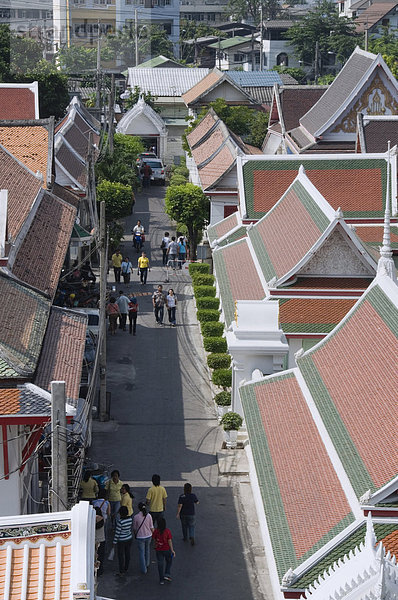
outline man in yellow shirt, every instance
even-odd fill
[[[120,254],[120,249],[117,249],[115,253],[111,256],[113,268],[114,270],[115,282],[120,283],[121,271],[121,266],[123,259],[121,252]]]
[[[142,285],[146,284],[147,278],[148,270],[150,270],[149,260],[145,252],[142,252],[142,254],[140,258],[139,256],[138,263],[138,274],[140,274],[140,278],[141,284]]]
[[[152,476],[152,487],[148,489],[146,496],[146,502],[149,507],[149,511],[152,517],[154,525],[157,524],[159,518],[164,517],[164,513],[166,506],[167,493],[164,487],[160,485],[160,477],[157,473]]]

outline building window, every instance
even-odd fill
[[[280,53],[277,57],[277,65],[287,67],[288,65],[288,55],[285,53]]]
[[[382,27],[389,27],[390,23],[390,20],[388,18],[384,18],[383,20],[382,18]]]
[[[208,13],[207,17],[208,21],[215,21],[215,14],[213,13]]]
[[[342,13],[344,12],[345,4],[344,2],[340,2],[339,5],[339,9],[341,14]]]

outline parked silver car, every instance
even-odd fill
[[[160,159],[149,159],[144,161],[152,170],[151,181],[158,182],[162,185],[165,185],[165,169],[163,164]]]

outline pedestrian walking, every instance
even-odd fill
[[[109,318],[109,330],[111,335],[115,335],[117,328],[117,321],[121,316],[120,310],[115,297],[112,296],[106,308],[106,311]]]
[[[183,263],[186,261],[186,255],[187,251],[185,241],[183,236],[181,236],[178,241],[178,252],[179,268],[181,271]]]
[[[155,525],[157,523],[159,518],[164,517],[164,512],[166,508],[166,504],[167,494],[166,489],[160,485],[160,477],[157,473],[152,476],[152,487],[148,489],[146,496],[146,500],[149,510]]]
[[[122,262],[121,265],[121,272],[124,282],[124,284],[129,284],[130,282],[130,278],[133,268],[132,263],[130,262],[128,257],[125,257]]]
[[[132,293],[129,297],[129,307],[128,305],[129,313],[128,312],[129,320],[129,333],[134,335],[135,337],[136,333],[136,328],[137,320],[139,305],[137,299]]]
[[[143,183],[143,187],[149,187],[150,185],[150,179],[152,174],[152,170],[150,166],[145,162],[144,161],[143,165],[140,170],[140,173],[142,177]]]
[[[138,253],[142,248],[143,244],[145,240],[145,230],[143,225],[142,225],[140,220],[138,220],[137,223],[132,230],[133,236],[133,245],[137,252]]]
[[[140,571],[145,574],[146,574],[150,564],[150,546],[152,538],[152,534],[154,530],[152,517],[147,511],[146,503],[140,502],[138,506],[139,512],[133,519],[133,529],[135,537],[137,541],[138,549]]]
[[[181,522],[183,536],[183,540],[186,542],[189,536],[191,545],[195,545],[195,505],[199,503],[197,496],[192,491],[192,485],[189,483],[185,483],[184,488],[184,493],[178,498],[177,517]]]
[[[95,509],[96,513],[95,538],[95,542],[96,558],[99,564],[98,565],[97,574],[100,575],[102,574],[104,569],[105,549],[105,521],[100,508],[96,507]]]
[[[152,298],[156,322],[156,323],[163,326],[164,307],[166,300],[163,290],[163,286],[161,284],[157,286],[157,290],[153,293]]]
[[[171,241],[169,232],[166,231],[163,238],[162,239],[161,244],[161,248],[163,255],[162,259],[163,263],[163,267],[167,265],[167,257],[168,249],[170,242]]]
[[[80,484],[80,496],[81,500],[95,500],[99,491],[99,486],[95,479],[93,479],[91,472],[87,470],[84,474],[83,478]]]
[[[121,264],[123,260],[122,254],[120,253],[120,249],[117,249],[111,258],[114,271],[115,282],[120,284]]]
[[[150,270],[150,265],[148,257],[147,257],[145,252],[143,251],[141,255],[138,260],[138,270],[137,275],[140,275],[141,286],[146,284],[147,278],[148,270]]]
[[[155,547],[159,576],[160,584],[163,585],[165,581],[172,582],[171,573],[172,560],[175,556],[175,552],[173,547],[171,531],[166,526],[166,520],[161,516],[158,520],[157,527],[153,532],[153,538],[155,542]]]
[[[175,327],[176,327],[176,316],[177,298],[174,293],[174,289],[169,289],[168,294],[166,300],[169,320],[170,326]]]
[[[171,241],[169,244],[167,254],[168,252],[168,265],[172,267],[175,271],[178,251],[178,244],[177,244],[175,236],[172,236]]]
[[[130,490],[130,486],[128,484],[124,483],[121,488],[121,506],[126,506],[128,510],[128,516],[132,516],[133,512],[133,499],[134,497]]]
[[[119,569],[119,575],[124,575],[128,570],[130,559],[132,536],[132,526],[133,522],[132,517],[128,515],[128,510],[126,506],[121,506],[118,511],[119,517],[116,522],[116,526],[113,544],[117,546],[117,550]]]
[[[120,479],[120,474],[118,470],[113,470],[111,474],[111,479],[106,482],[105,488],[109,502],[110,502],[112,523],[114,526],[114,522],[119,510],[121,501],[121,490],[123,483]]]
[[[103,516],[105,524],[105,526],[111,514],[111,510],[110,503],[106,498],[106,492],[104,489],[100,489],[98,495],[97,499],[93,500],[92,504],[94,508],[99,508]]]
[[[126,332],[126,328],[127,316],[129,311],[128,307],[129,303],[129,299],[121,289],[119,292],[119,296],[116,301],[120,311],[119,324],[119,328]]]

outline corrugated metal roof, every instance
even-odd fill
[[[272,86],[276,83],[280,85],[282,84],[282,80],[280,75],[278,72],[269,70],[271,71],[228,71],[228,76],[237,84],[242,87],[255,87]]]
[[[154,69],[148,68],[139,69],[129,68],[128,73],[128,83],[129,87],[133,88],[137,85],[144,93],[149,91],[153,94],[159,96],[169,96],[173,97],[180,96],[195,85],[209,73],[209,70],[204,68],[159,68]]]

